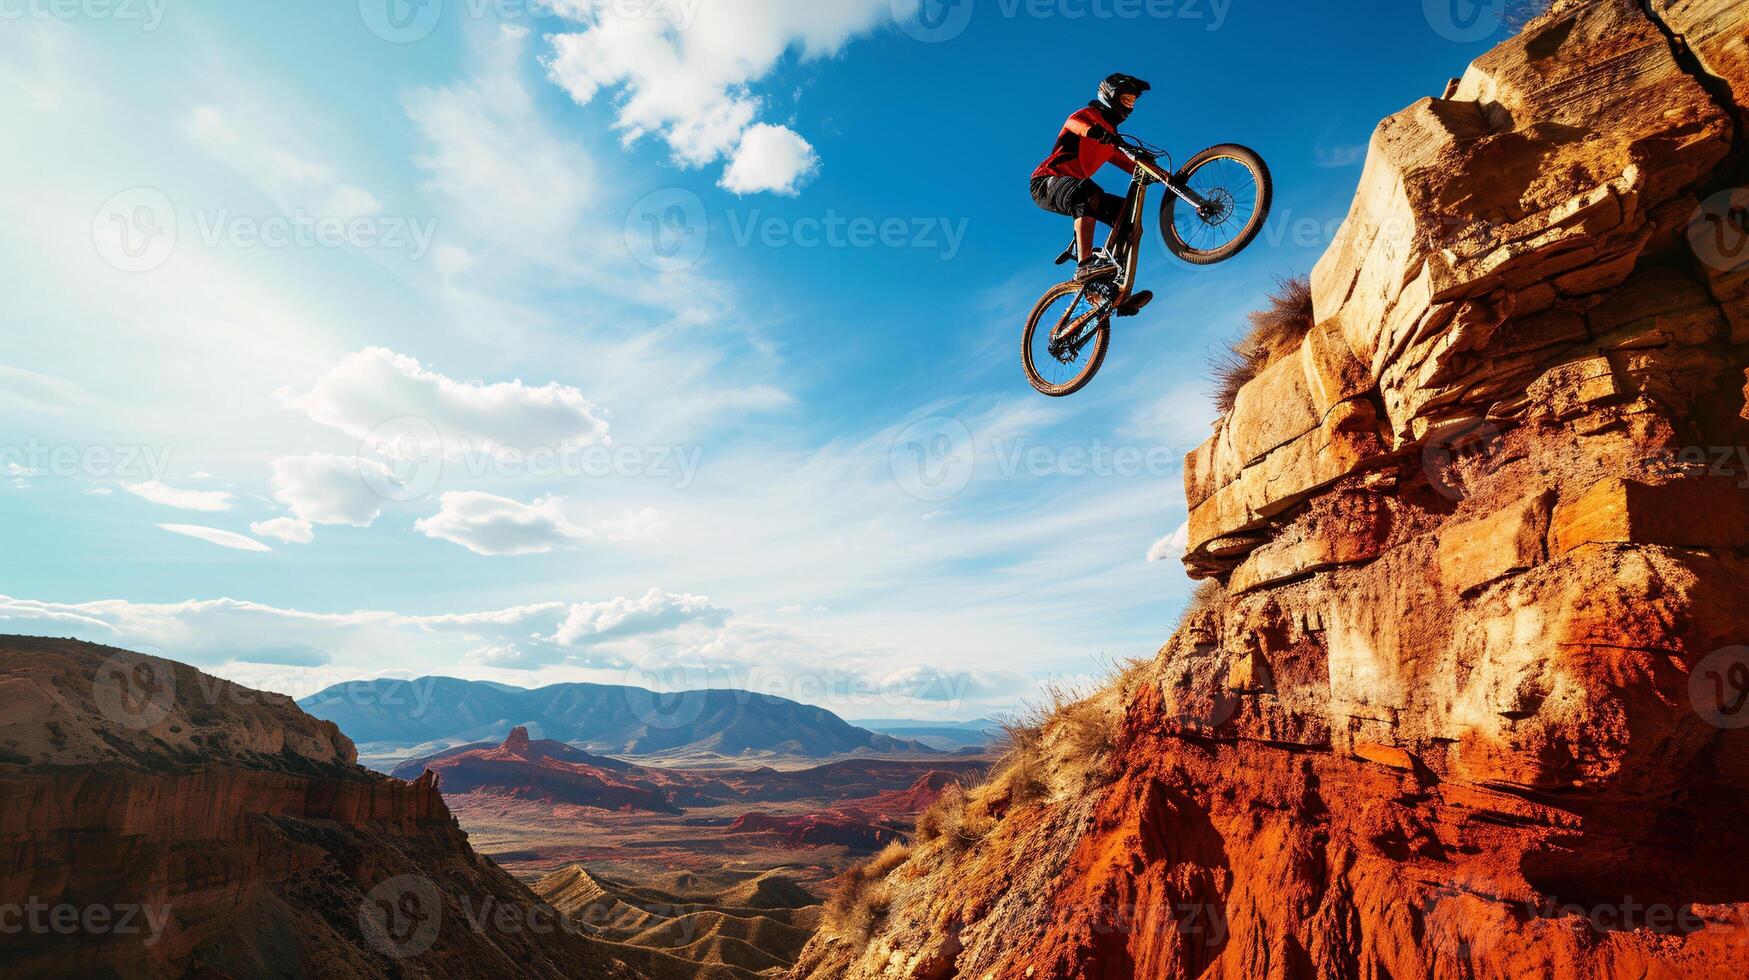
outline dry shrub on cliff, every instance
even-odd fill
[[[1049,787],[1042,778],[1047,761],[1044,752],[1044,728],[1049,712],[1044,707],[1034,706],[1003,720],[998,745],[1006,750],[994,769],[984,795],[1005,799],[1012,806],[1024,805],[1048,795]]]
[[[965,850],[983,838],[994,826],[995,822],[984,805],[984,796],[976,788],[969,790],[956,784],[947,788],[936,801],[917,818],[916,833],[918,843],[925,844],[940,841],[942,847],[952,852]]]
[[[887,883],[887,877],[910,857],[910,847],[896,841],[867,862],[853,866],[840,877],[837,887],[826,904],[826,916],[838,932],[864,941],[874,933],[889,911],[892,900],[891,890]]]
[[[1178,621],[1177,629],[1183,629],[1186,625],[1211,612],[1223,602],[1226,596],[1226,588],[1216,579],[1206,579],[1199,583],[1193,591]]]
[[[1211,359],[1211,369],[1216,385],[1215,398],[1218,410],[1223,416],[1232,412],[1239,390],[1271,364],[1293,352],[1313,325],[1314,314],[1309,277],[1298,276],[1277,280],[1277,290],[1269,296],[1269,305],[1248,315],[1250,327],[1244,336],[1233,342],[1228,350]]]
[[[1092,697],[1064,706],[1058,713],[1055,720],[1064,747],[1070,760],[1085,762],[1103,761],[1116,747],[1117,727],[1114,723],[1117,717],[1105,698]]]
[[[1008,806],[1019,806],[1048,797],[1053,787],[1086,786],[1095,775],[1110,769],[1106,764],[1115,751],[1123,714],[1122,707],[1146,670],[1146,662],[1133,661],[1121,666],[1111,681],[1101,689],[1091,694],[1068,685],[1046,685],[1044,699],[1003,721],[1003,740],[1007,751],[992,773],[989,795],[1005,801]]]
[[[916,840],[920,843],[928,843],[957,833],[963,821],[967,794],[956,784],[947,787],[930,806],[918,816],[915,827]]]

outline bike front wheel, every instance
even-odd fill
[[[1199,209],[1168,191],[1162,201],[1159,215],[1161,231],[1168,249],[1181,260],[1199,265],[1215,264],[1239,253],[1256,239],[1270,210],[1273,195],[1272,178],[1265,162],[1255,151],[1237,144],[1222,144],[1203,151],[1187,161],[1174,178],[1177,183],[1207,204]]]
[[[1023,364],[1028,381],[1040,393],[1054,397],[1066,396],[1080,390],[1091,380],[1103,362],[1110,341],[1110,312],[1098,313],[1099,303],[1082,285],[1071,281],[1054,286],[1035,305],[1026,324],[1021,346]],[[1091,314],[1097,314],[1065,338],[1054,336],[1065,326],[1072,325]]]

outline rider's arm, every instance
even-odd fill
[[[1070,117],[1064,129],[1083,138],[1095,138],[1095,134],[1103,140],[1109,140],[1116,136],[1114,132],[1095,119],[1089,118],[1085,110]],[[1135,172],[1135,164],[1132,158],[1120,148],[1114,148],[1110,163],[1131,174]]]

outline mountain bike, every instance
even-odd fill
[[[1167,188],[1158,215],[1166,247],[1178,258],[1196,265],[1211,265],[1236,255],[1256,239],[1269,212],[1273,191],[1269,170],[1257,152],[1237,144],[1221,144],[1196,154],[1174,173],[1169,153],[1142,140],[1118,134],[1114,140],[1136,163],[1122,213],[1099,253],[1116,265],[1116,272],[1088,281],[1071,280],[1051,287],[1035,305],[1026,323],[1021,346],[1023,364],[1030,384],[1044,395],[1062,397],[1082,389],[1098,370],[1109,347],[1112,317],[1134,315],[1152,296],[1134,291],[1148,189],[1155,183]],[[1075,258],[1074,242],[1056,260],[1058,266]]]

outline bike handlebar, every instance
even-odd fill
[[[1126,151],[1133,157],[1152,166],[1157,165],[1163,156],[1166,160],[1166,165],[1169,171],[1172,165],[1170,155],[1162,148],[1153,145],[1142,139],[1113,132],[1112,144]]]
[[[1156,159],[1161,151],[1157,150],[1138,138],[1113,132],[1112,144],[1128,152],[1132,155],[1152,160]]]

